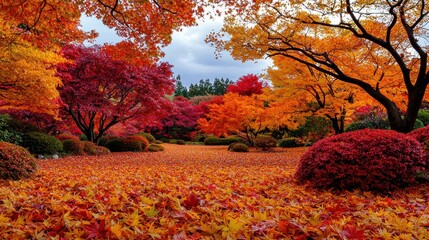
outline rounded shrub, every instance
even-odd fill
[[[105,147],[106,147],[112,152],[128,152],[126,151],[138,152],[142,151],[142,145],[141,141],[134,139],[120,138],[116,138],[107,142]]]
[[[428,161],[421,145],[414,139],[404,134],[389,130],[373,130],[365,129],[333,136],[321,140],[316,143],[301,157],[295,177],[300,181],[309,181],[315,188],[354,189],[371,190],[376,191],[385,192],[410,185],[416,182],[415,174],[428,169]]]
[[[224,145],[226,146],[231,144],[232,143],[237,142],[241,142],[241,139],[237,137],[221,138],[216,137],[212,136],[205,138],[204,143],[204,145]]]
[[[191,142],[204,142],[204,141],[207,136],[208,135],[206,135],[199,133],[197,134],[196,134],[191,138]]]
[[[345,132],[349,132],[358,130],[367,129],[374,129],[374,127],[372,123],[368,121],[363,120],[361,121],[357,121],[353,122],[346,126],[345,131]]]
[[[417,117],[424,125],[425,126],[429,125],[429,110],[426,110],[420,109],[418,113]]]
[[[153,143],[158,144],[160,144],[165,143],[160,140],[157,140]]]
[[[180,145],[184,145],[187,143],[185,142],[187,141],[183,140],[180,139],[176,141],[176,144]]]
[[[80,140],[83,141],[88,141],[88,137],[84,134],[81,134],[79,137]]]
[[[0,142],[0,179],[8,179],[17,180],[30,177],[36,172],[37,166],[35,158],[25,149],[19,146],[6,142]]]
[[[62,142],[66,140],[72,139],[73,140],[79,140],[79,137],[75,136],[71,134],[65,133],[61,133],[63,134],[59,134],[58,136],[55,136]]]
[[[148,143],[154,143],[156,141],[155,137],[151,134],[150,133],[146,133],[142,132],[144,133],[140,133],[136,134],[144,137],[150,142]]]
[[[164,151],[165,149],[163,145],[159,144],[150,144],[148,150],[150,152],[157,152]]]
[[[46,154],[50,155],[55,154],[62,151],[63,149],[63,145],[60,140],[57,139],[57,138],[44,133],[38,132],[29,132],[29,133],[25,135],[23,145],[24,147],[28,148],[31,153],[38,154]]]
[[[232,152],[247,152],[249,151],[249,147],[246,144],[242,143],[233,143],[229,145],[228,150]]]
[[[415,130],[416,129],[423,128],[425,126],[421,120],[417,119],[416,119],[413,129]]]
[[[97,146],[95,147],[96,151],[96,155],[98,156],[101,155],[105,155],[110,154],[110,150],[108,148],[101,146]]]
[[[100,138],[98,142],[98,145],[101,146],[105,146],[107,142],[116,138],[119,138],[115,136],[104,136]]]
[[[420,128],[412,131],[407,134],[407,135],[412,137],[416,139],[421,143],[423,143],[428,140],[429,140],[429,126],[425,126],[427,127]]]
[[[140,151],[146,151],[148,149],[149,143],[148,139],[145,139],[147,138],[141,135],[133,135],[135,136],[131,136],[127,137],[128,140],[135,141],[139,141],[141,144],[141,146],[142,150]]]
[[[292,137],[292,138],[281,139],[278,143],[278,146],[283,148],[287,148],[298,147],[304,146],[304,144],[301,139]]]
[[[82,141],[83,143],[83,151],[88,155],[97,155],[96,145],[92,142],[88,141]]]
[[[266,135],[258,135],[255,140],[254,143],[255,147],[258,148],[262,149],[263,151],[267,151],[272,149],[276,147],[277,143],[276,139],[273,138],[273,137]]]
[[[63,151],[68,154],[77,155],[84,155],[84,142],[83,142],[78,139],[68,139],[63,141]]]

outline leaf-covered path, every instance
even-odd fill
[[[34,179],[18,181],[0,181],[0,239],[85,239],[89,238],[100,239],[228,239],[249,239],[253,238],[278,239],[429,239],[429,209],[428,205],[429,191],[426,185],[395,192],[388,196],[377,195],[367,192],[346,192],[318,191],[304,185],[297,185],[293,177],[299,158],[306,148],[290,149],[278,149],[274,152],[229,153],[224,147],[166,145],[166,151],[158,153],[118,153],[97,157],[68,157],[63,159],[39,161],[40,169]]]

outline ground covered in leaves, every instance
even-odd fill
[[[424,185],[394,192],[390,195],[379,195],[367,192],[341,192],[315,190],[305,185],[297,185],[293,177],[299,158],[306,149],[277,149],[273,152],[230,153],[223,147],[167,145],[164,153],[118,153],[97,157],[69,157],[57,160],[38,161],[40,167],[36,177],[28,180],[0,182],[0,239],[168,239],[326,239],[429,239],[429,187]]]

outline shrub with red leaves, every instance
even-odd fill
[[[416,139],[421,143],[423,143],[428,140],[429,140],[429,126],[425,126],[427,127],[419,128],[408,133],[408,136],[410,136]]]
[[[61,133],[63,134],[60,134],[56,137],[62,142],[66,140],[79,140],[79,137],[66,133]]]
[[[23,178],[27,178],[34,174],[36,170],[37,166],[36,162],[33,156],[25,149],[19,146],[10,143],[4,142],[0,142],[0,179],[7,179],[18,180]]]
[[[404,134],[389,130],[376,130],[366,129],[346,133],[329,137],[319,141],[314,145],[302,156],[295,176],[298,180],[303,182],[308,181],[316,188],[352,189],[359,189],[385,192],[399,188],[408,186],[416,182],[415,174],[429,169],[428,162],[425,152],[417,140]]]
[[[78,139],[68,139],[63,141],[63,151],[68,154],[75,155],[83,155],[85,154],[84,150],[85,144],[81,141]]]
[[[147,150],[149,146],[149,140],[145,137],[141,135],[133,135],[135,136],[131,136],[127,137],[127,139],[132,141],[136,141],[140,142],[142,147],[141,146],[142,150],[140,151],[147,151]]]

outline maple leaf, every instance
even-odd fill
[[[191,209],[200,205],[200,199],[193,193],[189,194],[191,195],[186,196],[188,197],[183,201],[183,205],[184,205],[186,209]]]
[[[340,234],[343,238],[343,239],[352,240],[362,240],[367,239],[366,235],[364,230],[360,230],[355,227],[357,226],[351,225],[345,225],[343,229]]]
[[[88,226],[85,227],[85,229],[88,233],[88,238],[95,238],[102,239],[107,237],[108,229],[105,224],[105,220],[104,219],[102,220],[98,220],[93,222]]]

